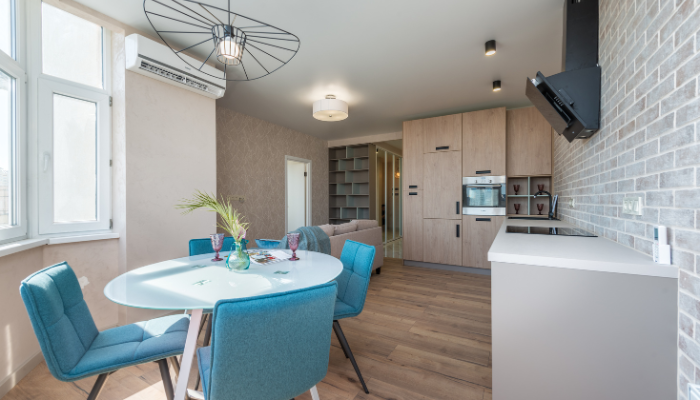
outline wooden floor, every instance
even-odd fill
[[[411,400],[440,399],[491,399],[491,327],[490,276],[485,276],[404,266],[396,259],[386,259],[381,274],[372,277],[364,310],[360,316],[340,321],[341,325],[366,381],[370,395],[363,392],[350,362],[345,357],[334,335],[331,349],[329,370],[326,378],[317,386],[322,400],[361,400],[380,399]],[[22,400],[85,399],[95,378],[69,383],[58,382],[51,375],[43,362],[5,396],[2,400]],[[165,399],[158,368],[155,363],[122,369],[111,376],[101,395],[100,400],[147,399]],[[308,392],[296,399],[311,400]],[[194,383],[194,373],[190,380]]]

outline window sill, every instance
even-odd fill
[[[103,233],[84,235],[44,238],[26,239],[6,244],[0,245],[0,257],[9,255],[45,245],[50,245],[72,243],[99,240],[115,239],[119,238],[119,234],[114,232],[109,232],[107,233]]]

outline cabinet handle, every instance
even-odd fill
[[[476,171],[476,174],[486,174],[491,173],[491,170],[479,170],[481,171]]]
[[[418,193],[416,192],[409,192],[409,195],[418,195]]]
[[[491,218],[476,218],[476,221],[481,222],[481,221],[486,222],[490,222],[491,220]]]
[[[458,223],[456,226],[456,237],[459,238],[460,236],[460,226]]]
[[[436,151],[443,150],[449,150],[449,146],[438,146],[440,147],[436,147]]]
[[[417,189],[418,187],[418,185],[409,185],[409,189]]]
[[[460,214],[459,209],[460,203],[458,200],[456,203],[456,214]]]

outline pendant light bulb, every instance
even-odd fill
[[[499,80],[495,81],[493,81],[493,91],[496,92],[500,91],[501,89],[501,81]]]

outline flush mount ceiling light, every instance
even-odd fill
[[[501,81],[499,80],[495,80],[497,81],[493,81],[493,91],[496,92],[500,91],[501,89]]]
[[[246,81],[258,79],[270,74],[288,63],[298,52],[300,45],[300,39],[291,33],[263,22],[232,12],[228,1],[227,9],[203,2],[191,0],[144,0],[143,5],[145,14],[153,28],[164,43],[186,64],[190,67],[215,78],[231,81]],[[220,65],[223,72],[220,77],[208,73],[201,69],[209,60]],[[186,50],[189,56],[197,57],[205,61],[200,64],[181,56]]]
[[[489,56],[495,54],[496,52],[496,41],[494,40],[490,40],[485,43],[485,55]]]
[[[347,103],[341,100],[337,100],[334,95],[327,95],[325,99],[314,102],[313,107],[313,117],[322,121],[340,121],[346,119],[348,116],[348,107]]]

